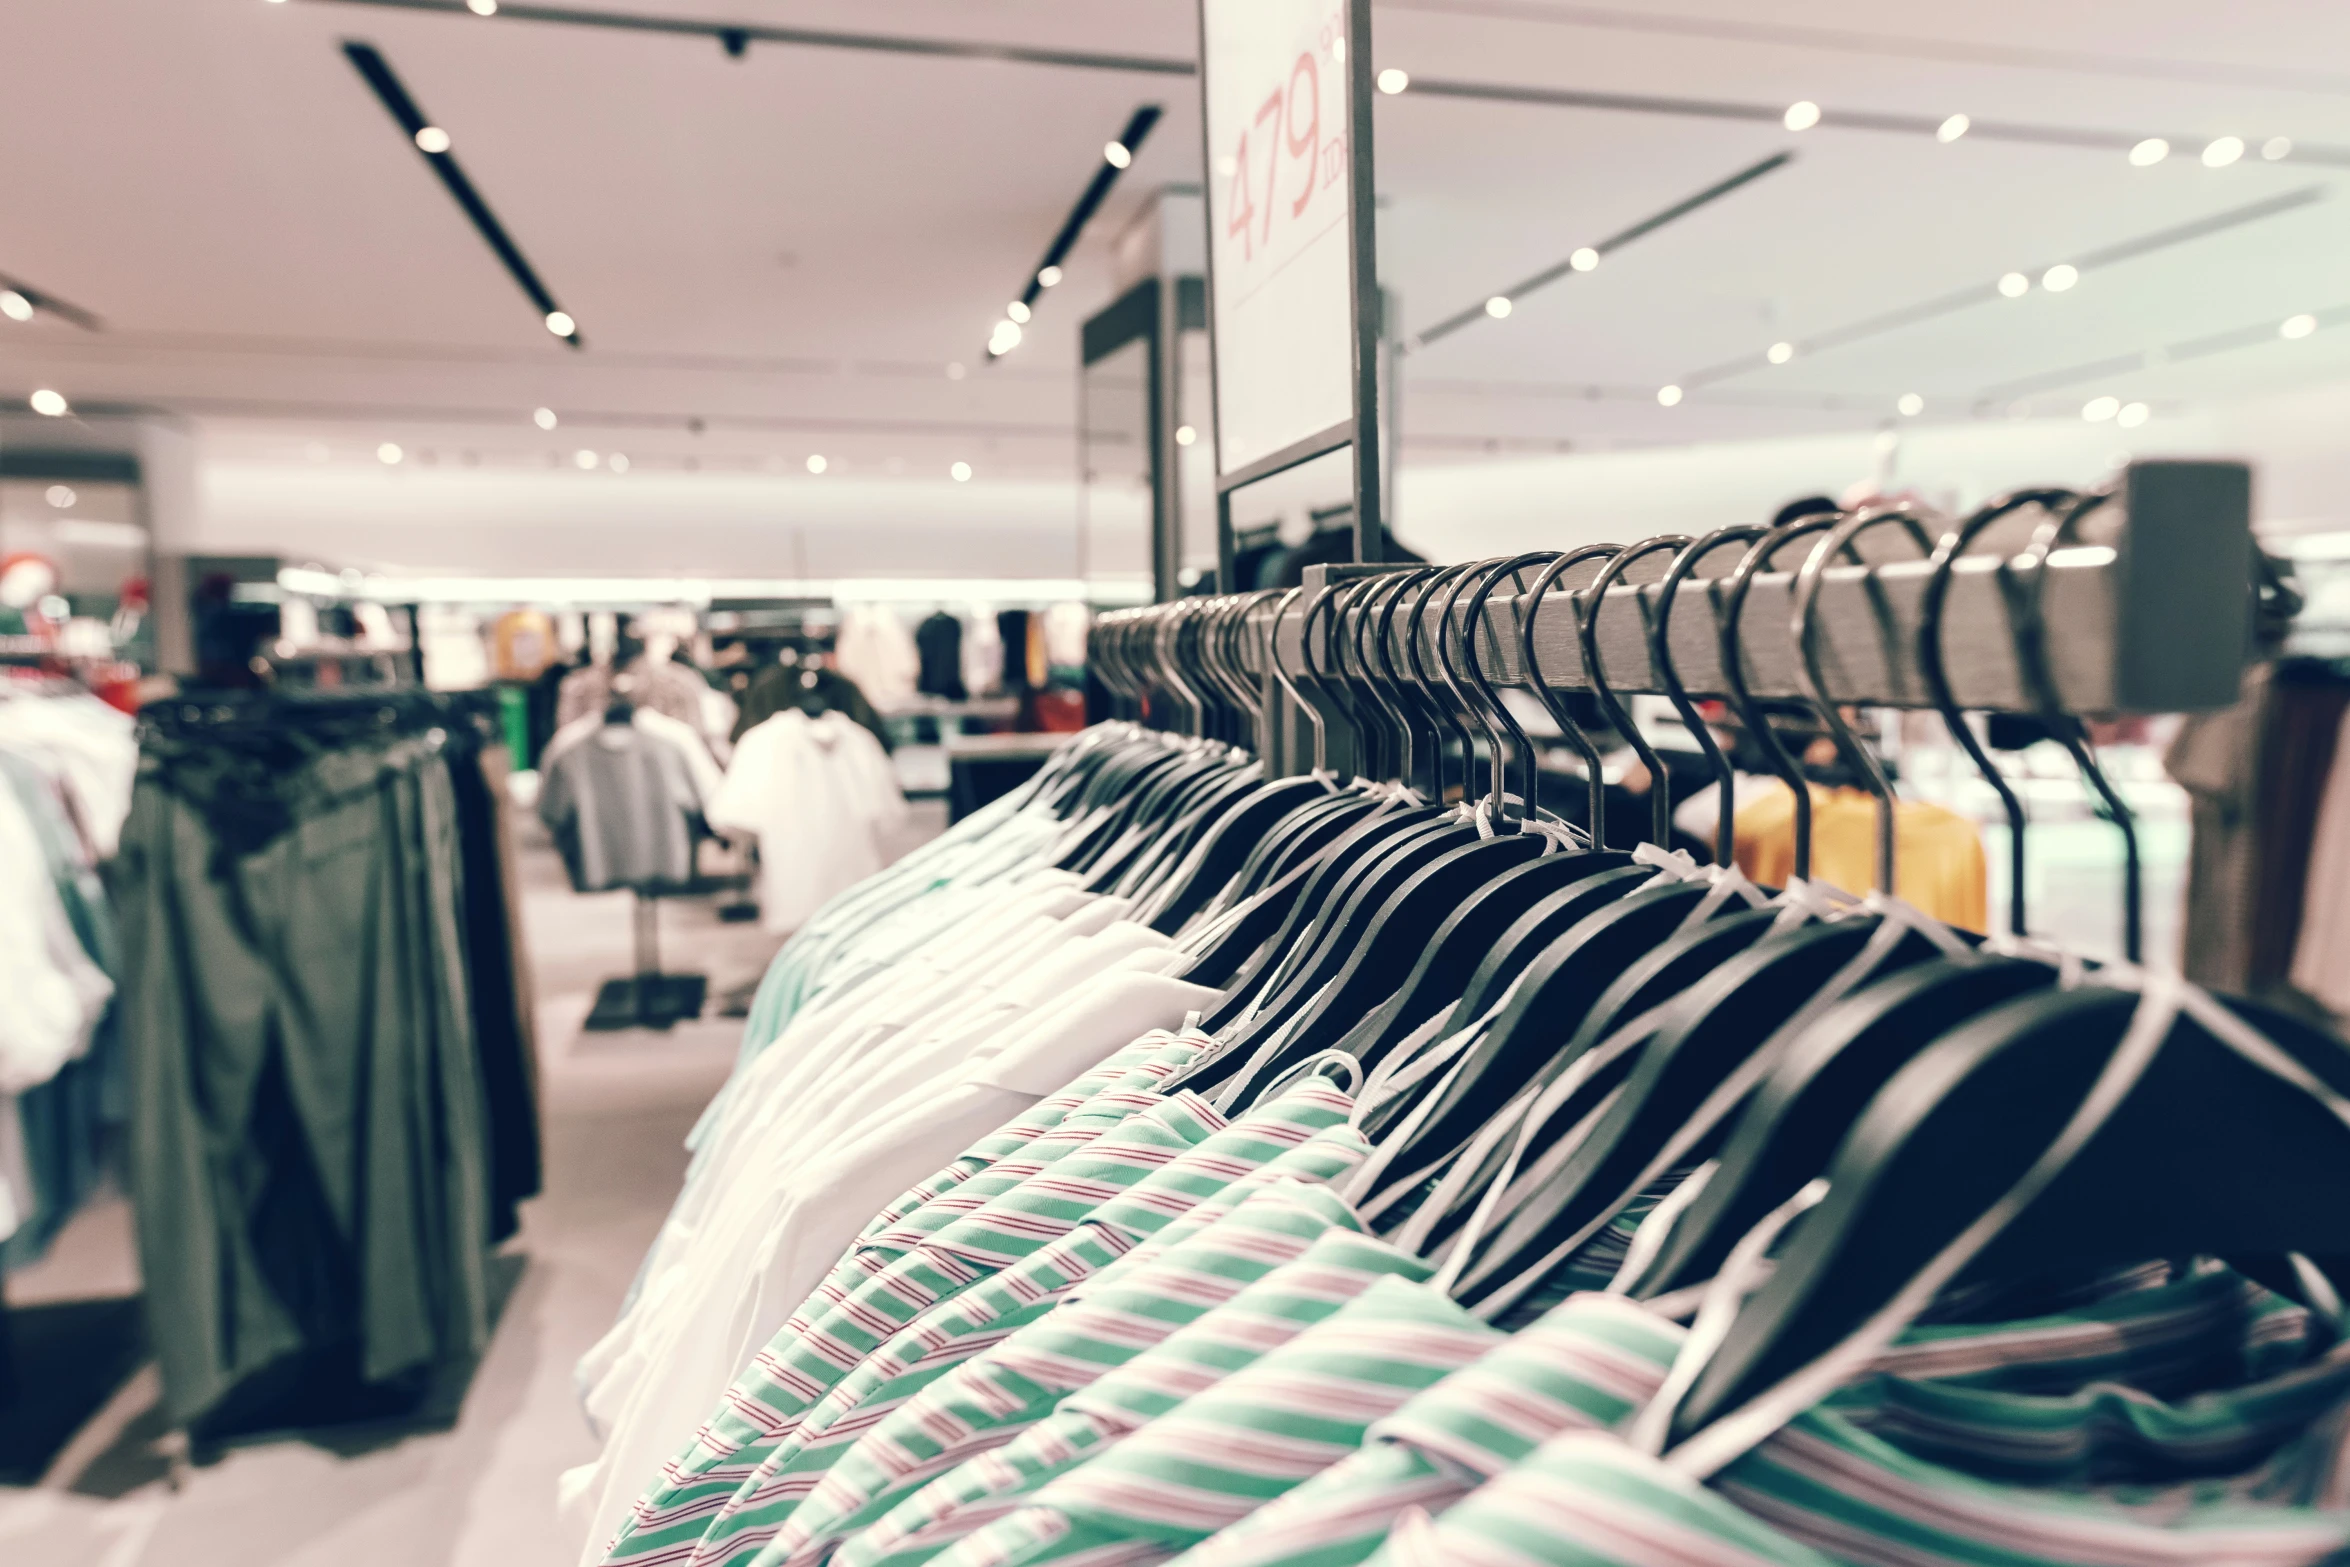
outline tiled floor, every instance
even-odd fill
[[[598,981],[630,968],[630,907],[625,895],[581,897],[570,892],[544,846],[525,852],[525,916],[537,986],[547,1158],[545,1194],[525,1209],[520,1273],[487,1357],[465,1390],[453,1425],[314,1432],[236,1447],[186,1471],[176,1490],[157,1446],[152,1371],[136,1376],[35,1489],[0,1489],[0,1563],[112,1567],[565,1567],[571,1559],[551,1528],[556,1476],[595,1453],[569,1387],[572,1363],[607,1326],[684,1170],[683,1136],[734,1060],[741,1025],[712,1017],[662,1033],[581,1033]],[[85,1212],[46,1262],[7,1281],[12,1304],[125,1294],[136,1288],[127,1208],[112,1202]],[[663,904],[663,954],[669,966],[707,972],[714,996],[759,974],[777,941],[754,926],[720,924],[708,900]]]

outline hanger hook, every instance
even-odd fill
[[[1375,574],[1360,579],[1361,586],[1345,607],[1348,623],[1347,643],[1352,652],[1355,677],[1382,720],[1382,740],[1386,753],[1383,770],[1394,780],[1408,783],[1417,758],[1410,714],[1392,672],[1372,649],[1379,604],[1397,590],[1398,580],[1390,574]]]
[[[1426,613],[1437,592],[1472,567],[1455,563],[1434,571],[1422,581],[1409,613],[1409,622],[1404,640],[1405,659],[1432,715],[1435,736],[1433,778],[1436,795],[1441,799],[1445,788],[1443,770],[1447,755],[1446,740],[1458,740],[1463,758],[1463,799],[1474,792],[1474,739],[1461,715],[1460,694],[1456,684],[1448,678],[1446,684],[1453,691],[1454,703],[1449,705],[1436,695],[1437,677],[1431,673],[1423,651],[1432,644]],[[1434,634],[1439,673],[1444,672],[1442,629]]]
[[[2053,509],[2069,506],[2077,496],[2070,490],[2027,490],[1997,498],[1943,535],[1935,550],[1920,603],[1918,635],[1918,669],[1949,734],[1998,797],[2009,824],[2009,874],[2008,929],[2019,939],[2028,933],[2025,843],[2027,820],[2023,804],[1974,733],[1949,684],[1943,645],[1944,611],[1951,582],[1966,548],[1989,526],[2024,507],[2035,504]]]
[[[1913,508],[1906,504],[1866,509],[1840,519],[1814,547],[1798,571],[1791,596],[1791,632],[1799,653],[1799,671],[1830,733],[1864,781],[1876,804],[1875,882],[1886,895],[1895,896],[1896,804],[1891,780],[1878,757],[1851,728],[1829,688],[1822,661],[1816,608],[1830,560],[1838,554],[1854,554],[1853,543],[1860,534],[1887,523],[1902,526],[1924,557],[1932,554],[1932,539]],[[1890,628],[1890,616],[1873,570],[1855,558],[1877,610],[1881,629]],[[1897,640],[1888,636],[1884,640],[1889,664],[1896,664],[1901,652]]]
[[[1671,812],[1669,781],[1662,761],[1607,682],[1596,633],[1608,590],[1635,561],[1655,553],[1682,550],[1692,541],[1685,535],[1664,535],[1645,540],[1616,554],[1588,587],[1575,595],[1579,639],[1587,676],[1612,724],[1649,772],[1652,841],[1660,847],[1670,846]]]
[[[1414,586],[1435,574],[1438,568],[1424,567],[1391,574],[1378,579],[1376,618],[1370,629],[1369,647],[1376,652],[1367,661],[1376,665],[1405,716],[1406,756],[1400,776],[1416,786],[1422,750],[1428,753],[1427,765],[1434,792],[1440,795],[1442,754],[1441,718],[1427,692],[1397,669],[1393,653],[1393,625],[1397,611]],[[1425,736],[1410,722],[1415,714],[1429,720]],[[1374,618],[1366,608],[1366,620]]]
[[[1751,545],[1726,582],[1725,598],[1718,615],[1719,652],[1726,694],[1763,754],[1767,765],[1792,790],[1794,806],[1795,877],[1807,880],[1810,874],[1812,813],[1808,781],[1769,723],[1768,714],[1752,694],[1747,678],[1741,624],[1754,579],[1787,542],[1832,526],[1840,514],[1825,512],[1807,515],[1769,529]]]
[[[1606,847],[1604,758],[1543,675],[1537,651],[1536,628],[1540,603],[1565,572],[1584,562],[1612,557],[1623,547],[1615,544],[1593,544],[1558,555],[1540,573],[1524,595],[1518,627],[1521,654],[1531,691],[1543,704],[1585,763],[1589,838],[1595,848]]]
[[[1683,724],[1690,730],[1715,777],[1718,798],[1714,854],[1716,864],[1728,867],[1734,859],[1735,771],[1709,726],[1704,722],[1687,693],[1670,653],[1670,619],[1681,587],[1704,557],[1724,544],[1757,540],[1767,530],[1753,524],[1720,529],[1694,541],[1676,558],[1659,586],[1655,612],[1648,629],[1650,661]]]
[[[1488,599],[1494,586],[1507,576],[1523,587],[1523,568],[1548,558],[1548,552],[1533,552],[1491,563],[1462,613],[1461,639],[1469,676],[1481,695],[1485,708],[1506,728],[1520,760],[1522,798],[1526,821],[1539,815],[1539,762],[1533,742],[1509,711],[1484,671],[1477,641]],[[1505,778],[1499,749],[1493,754],[1491,815],[1499,822],[1504,812]]]
[[[2142,962],[2142,862],[2134,815],[2097,760],[2080,719],[2065,710],[2052,674],[2043,601],[2050,557],[2061,540],[2073,534],[2081,520],[2114,498],[2109,488],[2081,497],[2068,509],[2053,513],[2037,527],[2026,549],[2000,569],[2010,602],[2020,667],[2045,724],[2071,756],[2089,788],[2098,796],[2123,839],[2125,856],[2124,955],[2133,965]]]
[[[1303,712],[1313,737],[1313,769],[1316,774],[1327,774],[1327,741],[1326,722],[1317,704],[1306,697],[1282,659],[1281,628],[1284,620],[1304,593],[1302,586],[1277,591],[1277,601],[1264,636],[1264,651],[1267,667],[1289,697]]]
[[[1368,727],[1345,672],[1341,667],[1338,612],[1354,584],[1345,581],[1327,585],[1309,601],[1302,628],[1301,663],[1315,686],[1347,720],[1354,752],[1349,761],[1358,777],[1366,777],[1363,752],[1368,745]],[[1323,632],[1322,650],[1332,667],[1325,669],[1316,663],[1314,636],[1315,619],[1327,614],[1328,623]]]

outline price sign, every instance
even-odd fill
[[[1354,280],[1352,98],[1348,0],[1202,0],[1203,68],[1219,472],[1230,477],[1310,445],[1342,445],[1357,415],[1358,300]]]

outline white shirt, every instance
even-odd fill
[[[787,932],[803,926],[828,900],[881,871],[887,859],[888,839],[906,817],[895,771],[869,731],[836,711],[815,717],[791,708],[752,728],[740,739],[708,815],[713,827],[755,832],[761,844],[763,922],[770,931]]]

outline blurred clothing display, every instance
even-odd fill
[[[922,662],[913,635],[894,611],[882,605],[858,604],[845,611],[837,637],[834,656],[837,667],[860,687],[870,701],[881,707],[894,707],[915,696]]]
[[[904,823],[905,807],[893,766],[873,735],[838,710],[813,716],[794,707],[768,719],[744,734],[708,813],[712,827],[756,833],[760,850],[760,900],[765,927],[778,933],[795,930],[833,896],[878,871],[887,863],[890,836]]]
[[[1031,616],[1030,611],[1014,609],[997,612],[994,620],[1003,653],[1000,686],[1005,693],[1018,695],[1042,683],[1044,670],[1037,668],[1033,672],[1029,653]]]
[[[887,751],[891,746],[885,723],[856,683],[839,673],[808,660],[789,664],[771,664],[754,676],[741,695],[731,737],[738,744],[750,730],[786,710],[797,710],[813,714],[840,711],[869,732]]]
[[[2342,764],[2350,755],[2350,714],[2346,714],[2336,733],[2333,755],[2317,810],[2306,868],[2304,900],[2291,971],[2294,986],[2338,1016],[2350,1016],[2350,767]]]
[[[550,615],[538,609],[516,609],[499,616],[490,629],[490,666],[492,677],[500,681],[531,682],[561,657],[555,623]]]
[[[963,624],[959,618],[944,611],[934,611],[915,627],[914,636],[920,660],[919,689],[922,693],[953,701],[965,700],[969,694],[963,675]]]
[[[101,859],[116,852],[138,756],[130,718],[69,682],[37,678],[0,683],[0,977],[10,1001],[0,1012],[0,1272],[37,1260],[61,1226],[97,1191],[110,1172],[126,1107],[114,998],[121,962],[111,906],[97,872]]]
[[[965,628],[961,656],[963,683],[971,697],[981,697],[996,694],[1002,686],[1004,675],[1004,644],[996,616],[974,613]]]
[[[609,664],[592,663],[562,678],[556,716],[558,730],[585,717],[602,713],[617,692],[639,706],[650,708],[692,728],[697,734],[704,733],[707,684],[695,671],[670,660],[641,655],[616,674]]]
[[[2165,756],[2165,768],[2190,797],[2192,826],[2183,968],[2198,984],[2272,997],[2296,983],[2305,911],[2327,867],[2313,855],[2346,710],[2350,712],[2350,685],[2328,664],[2298,661],[2249,668],[2236,706],[2186,719]],[[2313,965],[2333,925],[2329,920],[2308,960]]]
[[[695,845],[706,832],[706,810],[718,778],[694,733],[662,715],[621,707],[560,732],[542,759],[538,813],[554,837],[576,891],[589,892],[626,888],[649,892],[683,889],[694,881]]]
[[[1041,616],[1048,664],[1055,670],[1082,668],[1086,662],[1088,636],[1092,623],[1092,614],[1084,603],[1073,601],[1064,601],[1053,605]]]
[[[1987,864],[1978,827],[1969,819],[1937,804],[1900,800],[1895,811],[1895,894],[1930,916],[1964,930],[1987,931]],[[1812,787],[1812,878],[1857,895],[1874,885],[1877,802],[1861,789]],[[1734,820],[1734,856],[1740,870],[1762,886],[1783,886],[1795,871],[1794,796],[1783,784],[1761,792],[1739,805]]]
[[[494,706],[409,693],[175,702],[147,712],[140,779],[114,874],[123,945],[121,1014],[131,1068],[129,1170],[148,1320],[162,1379],[163,1415],[175,1426],[241,1428],[353,1418],[414,1404],[438,1367],[470,1366],[486,1342],[491,1308],[488,1248],[515,1227],[511,1203],[538,1189],[535,1088],[518,1015],[529,1007],[504,940],[511,897],[486,773]]]

